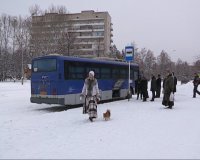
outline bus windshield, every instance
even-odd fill
[[[33,72],[51,72],[56,71],[57,68],[56,65],[57,67],[56,63],[56,59],[40,59],[42,60],[37,60],[33,61],[33,65],[32,69],[33,67]]]

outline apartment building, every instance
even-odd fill
[[[82,55],[89,56],[109,56],[110,52],[110,48],[113,41],[112,39],[113,35],[112,32],[113,30],[111,21],[111,17],[108,12],[96,12],[92,10],[87,11],[83,11],[80,13],[69,14],[47,13],[41,16],[33,16],[32,18],[31,39],[30,44],[31,42],[31,49],[32,54],[36,56],[49,54],[54,53],[67,55],[72,56],[84,56]]]

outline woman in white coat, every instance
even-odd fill
[[[97,118],[97,101],[101,100],[100,99],[98,84],[97,80],[94,76],[94,71],[90,71],[88,76],[85,80],[81,95],[81,98],[85,97],[85,102],[83,106],[83,114],[84,114],[88,113],[89,117],[89,120],[92,122],[94,118]]]

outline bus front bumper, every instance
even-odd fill
[[[31,97],[30,99],[31,103],[35,103],[40,104],[44,103],[45,104],[56,104],[65,105],[64,100],[64,98],[50,98],[36,97]]]

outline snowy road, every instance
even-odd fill
[[[27,81],[23,86],[19,83],[8,82],[0,83],[0,159],[11,158],[25,159],[44,158],[61,158],[70,159],[74,158],[83,159],[94,159],[113,158],[111,159],[141,158],[145,159],[154,158],[165,159],[163,158],[196,159],[200,159],[200,124],[200,96],[195,99],[192,98],[192,83],[177,86],[175,106],[174,110],[163,109],[161,103],[162,99],[156,99],[155,102],[143,102],[140,100],[136,100],[135,95],[129,102],[125,100],[102,104],[98,105],[98,118],[94,123],[88,122],[88,116],[82,114],[82,108],[78,108],[67,110],[67,108],[60,108],[55,105],[51,106],[43,104],[39,105],[30,103],[30,82]],[[104,122],[102,115],[107,108],[111,109],[112,116],[110,121]]]

